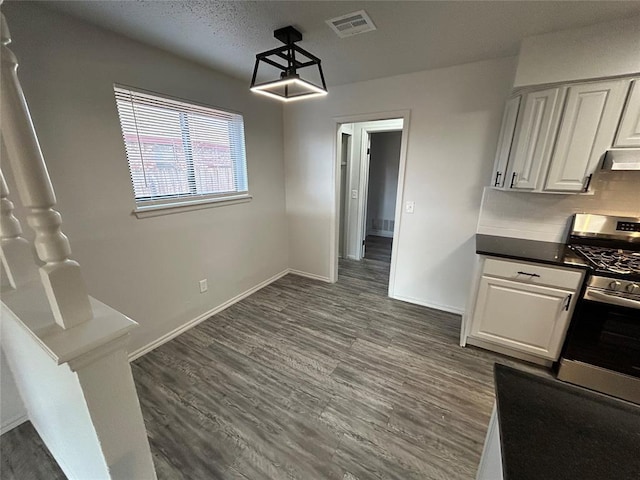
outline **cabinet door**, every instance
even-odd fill
[[[509,188],[527,190],[532,190],[537,187],[544,167],[548,164],[554,141],[559,117],[559,112],[564,95],[564,89],[558,88],[553,88],[527,94],[524,101],[524,107],[518,127],[511,161],[512,165],[509,177],[506,181]]]
[[[479,339],[552,360],[557,360],[566,333],[575,296],[572,291],[483,276],[480,283],[479,292],[471,328],[471,336]]]
[[[614,147],[640,147],[640,79],[635,79],[632,86],[632,90],[623,115],[615,142]]]
[[[622,111],[629,80],[615,80],[602,82],[572,86],[568,88],[567,98],[544,189],[550,191],[585,191],[591,176],[597,168],[607,149],[611,146]]]
[[[494,173],[492,186],[497,187],[504,187],[507,172],[508,162],[511,151],[518,113],[522,96],[518,96],[509,100],[506,104],[502,119],[502,123],[498,141],[497,149],[494,168]]]

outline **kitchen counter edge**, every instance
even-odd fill
[[[495,257],[513,260],[519,260],[555,266],[579,269],[588,269],[589,267],[585,261],[579,257],[563,243],[549,242],[509,237],[496,236],[483,234],[475,234],[476,248],[476,253],[480,255]]]

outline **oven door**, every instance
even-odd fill
[[[588,288],[583,298],[578,303],[559,364],[556,378],[565,381],[640,404],[640,309],[631,306],[626,302],[605,303],[587,299],[594,297],[588,295]]]
[[[618,304],[605,303],[586,299],[594,297],[587,294],[578,304],[573,319],[572,325],[565,346],[563,358],[575,360],[616,372],[640,378],[640,309],[625,306],[623,301]]]

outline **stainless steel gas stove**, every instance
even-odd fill
[[[575,245],[571,248],[590,263],[596,273],[590,276],[584,298],[599,301],[622,305],[627,305],[632,308],[640,308],[640,251],[625,250],[612,248],[581,245]]]
[[[575,214],[568,240],[569,248],[586,261],[591,270],[583,293],[575,311],[559,363],[558,378],[631,401],[640,403],[640,218],[581,214]]]

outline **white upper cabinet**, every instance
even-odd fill
[[[565,92],[565,88],[552,88],[529,93],[525,96],[523,110],[519,120],[510,162],[511,166],[508,177],[505,182],[505,187],[518,190],[534,190],[537,186],[551,155],[560,114],[561,107]]]
[[[575,192],[586,191],[592,175],[597,168],[607,149],[611,146],[622,111],[629,83],[628,79],[574,85],[569,87],[561,121],[549,167],[548,174],[544,187],[545,191],[562,191]],[[640,143],[640,126],[638,111],[636,111],[636,124],[637,138]]]
[[[507,173],[508,163],[513,142],[513,138],[516,126],[516,122],[521,101],[521,96],[517,96],[507,101],[502,120],[502,124],[499,136],[494,168],[493,187],[503,187]]]
[[[633,83],[631,93],[625,109],[615,141],[614,147],[640,147],[640,78],[636,78]]]
[[[506,106],[499,138],[491,187],[540,193],[580,193],[588,190],[591,178],[609,148],[640,148],[640,78],[627,77],[561,85],[543,90],[520,92],[521,96],[512,98]]]

